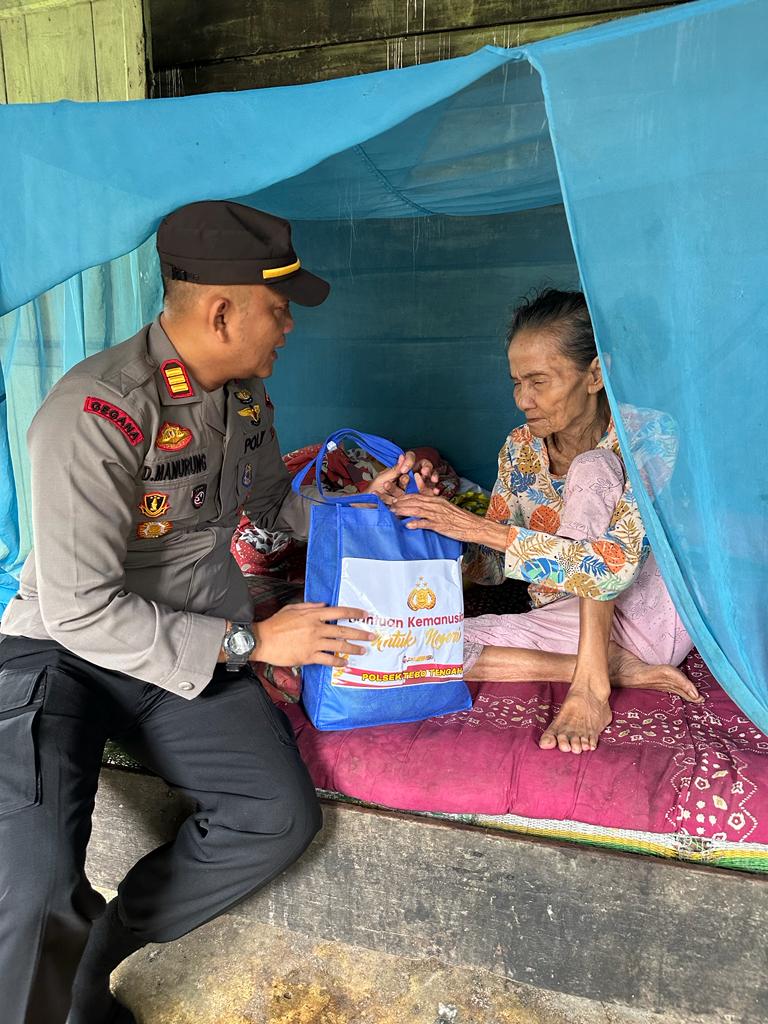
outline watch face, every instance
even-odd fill
[[[227,646],[232,653],[238,655],[242,655],[250,653],[254,646],[254,642],[252,637],[246,630],[239,630],[231,635],[228,640]]]

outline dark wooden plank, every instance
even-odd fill
[[[297,864],[236,910],[256,924],[271,924],[320,938],[416,959],[434,957],[448,964],[479,967],[517,981],[586,998],[678,1013],[687,1020],[700,1021],[704,1016],[755,1024],[768,1020],[768,987],[764,936],[768,925],[768,878],[519,837],[506,833],[325,801],[323,832]],[[172,835],[185,804],[158,779],[107,769],[102,773],[87,870],[94,883],[112,889],[138,856]]]
[[[149,17],[155,70],[191,63],[299,49],[313,46],[357,42],[392,37],[578,16],[650,7],[650,0],[344,0],[215,0],[149,0]],[[671,5],[680,0],[660,0]]]
[[[491,25],[486,27],[425,34],[411,37],[382,38],[370,41],[292,50],[155,71],[153,93],[156,97],[259,88],[303,83],[424,63],[468,54],[485,45],[510,47],[581,29],[636,12],[623,10],[572,18]]]

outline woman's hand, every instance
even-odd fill
[[[251,655],[252,660],[263,661],[276,666],[292,666],[317,664],[341,667],[347,663],[342,655],[366,654],[367,648],[359,646],[360,642],[374,640],[377,634],[368,631],[335,624],[335,620],[356,620],[365,618],[368,613],[360,609],[345,607],[330,607],[320,603],[299,603],[287,605],[268,619],[252,624],[257,643]]]
[[[432,463],[425,459],[421,460],[417,463],[415,453],[410,450],[399,458],[395,467],[383,471],[372,481],[365,493],[378,495],[383,501],[387,497],[392,498],[405,495],[405,491],[409,481],[408,473],[412,471],[420,493],[436,495],[440,492],[436,485],[440,479],[434,469]]]
[[[505,551],[509,528],[502,524],[492,522],[458,507],[443,498],[428,494],[408,494],[391,498],[387,497],[381,498],[395,514],[401,517],[412,517],[412,521],[405,524],[409,529],[428,529],[447,537],[461,541],[482,544],[500,551]]]

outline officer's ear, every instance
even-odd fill
[[[220,294],[212,295],[209,302],[207,312],[207,318],[209,329],[223,340],[230,325],[230,321],[232,309],[232,303],[227,297]]]
[[[214,327],[218,330],[222,330],[226,327],[227,300],[220,300],[216,305],[214,309]]]

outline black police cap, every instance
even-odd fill
[[[209,285],[246,284],[265,284],[301,305],[316,306],[324,301],[330,290],[329,283],[304,269],[292,246],[290,224],[285,220],[244,205],[228,201],[201,201],[184,206],[166,216],[158,227],[157,244],[163,277]]]

